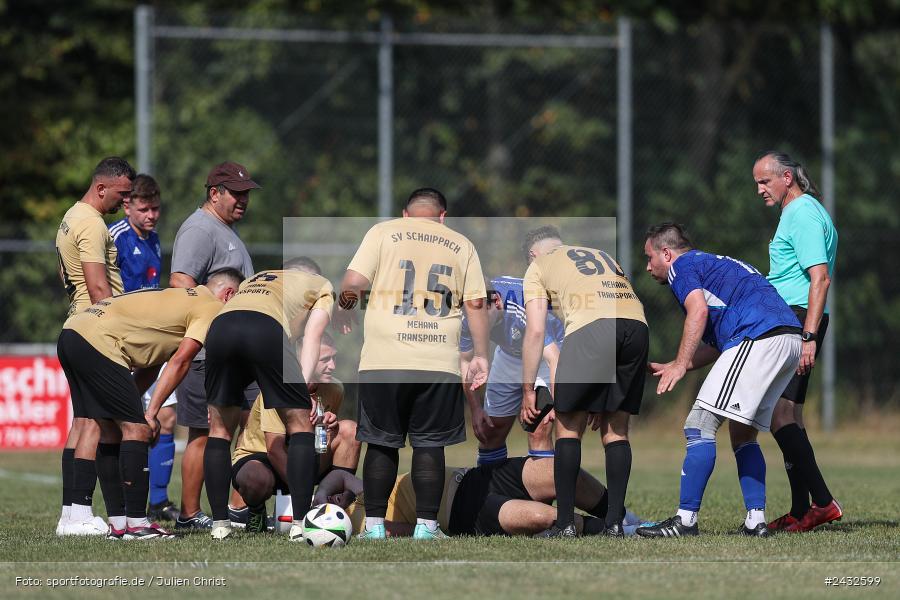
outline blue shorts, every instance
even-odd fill
[[[491,417],[506,417],[518,415],[521,409],[522,397],[522,362],[520,358],[513,357],[496,347],[489,375],[485,397],[484,410]],[[548,365],[542,361],[539,367],[535,387],[549,387],[550,374]]]

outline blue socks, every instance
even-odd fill
[[[737,469],[741,488],[747,510],[761,510],[765,508],[765,485],[766,467],[765,460],[758,443],[754,441],[745,443],[737,448],[734,452],[737,464]]]
[[[493,449],[488,449],[478,448],[477,455],[477,466],[483,466],[504,462],[508,457],[508,450],[506,445]],[[534,458],[550,458],[554,457],[554,450],[537,450],[529,449],[528,456]]]
[[[704,491],[713,470],[716,458],[716,444],[715,439],[706,439],[701,437],[700,429],[686,428],[684,432],[687,440],[687,449],[683,464],[681,477],[679,509],[695,512],[699,511]]]
[[[175,452],[174,434],[161,434],[156,445],[151,448],[149,452],[150,488],[149,503],[155,505],[168,501],[167,487],[171,479],[174,464]]]
[[[488,449],[478,448],[477,453],[477,465],[479,466],[488,465],[501,462],[507,459],[508,455],[507,445],[504,445],[495,449]]]
[[[554,449],[546,450],[541,450],[529,449],[528,456],[534,458],[553,458],[555,454]]]

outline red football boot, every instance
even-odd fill
[[[773,532],[785,530],[786,528],[800,522],[794,516],[787,512],[786,514],[768,523],[768,530]]]
[[[810,531],[818,526],[842,519],[843,513],[842,508],[834,498],[829,504],[824,507],[818,507],[814,502],[809,510],[798,523],[787,526],[784,531],[791,532],[803,532]]]

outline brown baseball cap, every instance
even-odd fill
[[[208,174],[206,188],[222,185],[231,191],[240,192],[262,187],[252,180],[247,169],[243,166],[235,162],[227,161],[215,166]]]

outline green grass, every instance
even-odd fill
[[[900,533],[897,510],[900,493],[900,444],[895,420],[828,434],[812,432],[818,458],[835,495],[843,504],[846,516],[841,522],[807,535],[783,535],[767,540],[747,539],[731,534],[744,516],[733,457],[722,435],[716,469],[708,487],[701,516],[701,538],[664,540],[586,538],[573,541],[541,541],[522,538],[458,539],[426,544],[394,539],[383,543],[353,543],[341,550],[313,550],[278,536],[243,536],[218,544],[202,534],[165,542],[115,543],[100,539],[58,539],[53,532],[58,514],[58,454],[0,454],[0,558],[0,598],[14,593],[39,597],[106,597],[125,593],[147,598],[166,597],[178,592],[198,597],[238,593],[267,597],[280,593],[297,596],[386,598],[449,597],[520,598],[533,595],[587,597],[613,592],[617,597],[809,597],[860,594],[897,597],[900,586]],[[678,426],[657,424],[638,424],[633,435],[634,463],[627,505],[641,516],[654,519],[670,516],[676,507],[683,443]],[[768,464],[768,517],[778,516],[788,507],[789,493],[779,451],[769,435],[760,436]],[[138,590],[123,588],[48,587],[47,577],[116,577],[142,577],[151,584]],[[826,589],[825,577],[879,576],[880,586],[863,590]],[[583,464],[603,481],[602,450],[595,434],[586,439]],[[474,456],[474,444],[448,449],[448,464],[470,464]],[[193,577],[224,577],[228,587],[193,586]],[[177,587],[157,585],[156,576],[188,578],[188,586]],[[36,577],[45,582],[41,588],[15,587],[15,577]],[[523,436],[515,433],[513,450],[522,450]],[[103,514],[99,490],[95,495],[97,514]],[[177,498],[178,472],[169,491]],[[408,468],[408,454],[403,452],[401,468]]]

